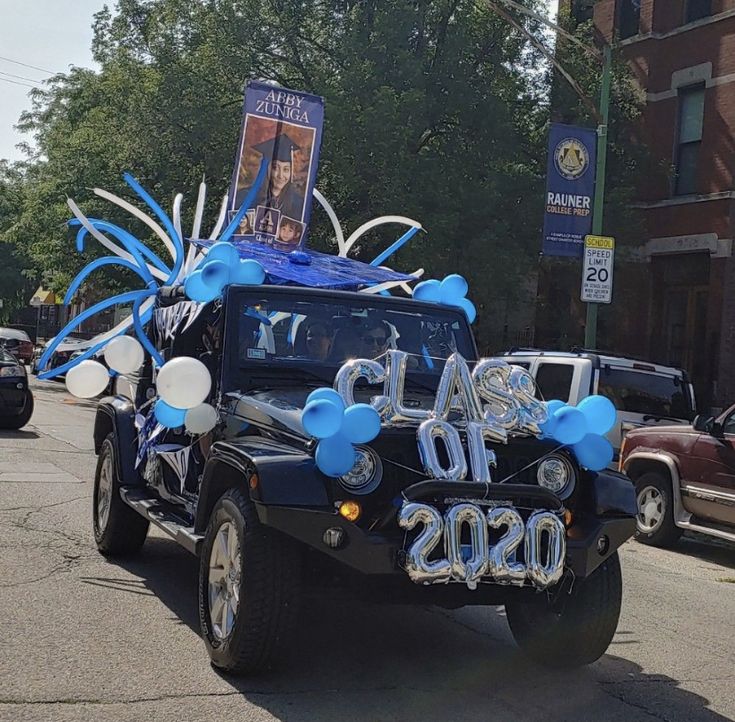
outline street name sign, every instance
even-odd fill
[[[582,302],[610,304],[612,299],[612,292],[615,242],[613,237],[586,235],[584,241],[583,270],[581,292],[581,298]]]

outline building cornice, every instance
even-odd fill
[[[724,191],[706,194],[700,194],[684,195],[657,201],[632,203],[633,207],[641,209],[651,209],[693,204],[713,201],[730,200],[735,199],[735,191]]]
[[[649,40],[663,40],[672,37],[703,27],[735,17],[735,9],[730,9],[709,17],[704,18],[685,24],[666,32],[651,32],[639,34],[623,40],[618,41],[618,47],[625,47]]]

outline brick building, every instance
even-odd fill
[[[623,271],[636,280],[638,302],[610,309],[617,320],[606,336],[616,349],[685,367],[691,373],[702,405],[727,406],[735,401],[735,259],[732,252],[735,214],[735,0],[567,0],[567,6],[579,21],[592,17],[599,32],[622,51],[647,98],[640,131],[651,153],[651,166],[641,179],[638,205],[645,219],[646,236],[639,240],[638,267]]]

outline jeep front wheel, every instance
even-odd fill
[[[243,490],[232,488],[221,497],[212,511],[201,553],[199,583],[199,613],[202,636],[213,665],[227,672],[238,674],[254,673],[268,669],[284,657],[296,617],[299,580],[298,556],[290,541],[260,524],[253,503]]]
[[[120,484],[116,473],[115,442],[114,434],[110,433],[105,439],[100,450],[95,476],[93,494],[93,532],[98,549],[103,555],[110,556],[126,555],[136,553],[145,542],[150,522],[124,503],[120,495]]]
[[[516,641],[526,655],[542,666],[573,668],[589,664],[597,660],[605,653],[617,629],[622,599],[622,584],[621,571],[617,551],[606,560],[587,578],[575,580],[570,591],[561,590],[556,599],[550,600],[544,597],[525,603],[506,603],[506,616],[512,633]]]
[[[635,537],[640,542],[654,546],[665,547],[673,545],[682,534],[682,530],[676,527],[674,520],[672,487],[670,481],[657,472],[649,472],[641,475],[635,482],[638,510]]]

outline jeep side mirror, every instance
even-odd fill
[[[714,417],[701,414],[694,417],[693,426],[694,430],[704,433],[710,434],[714,433],[715,421]]]

